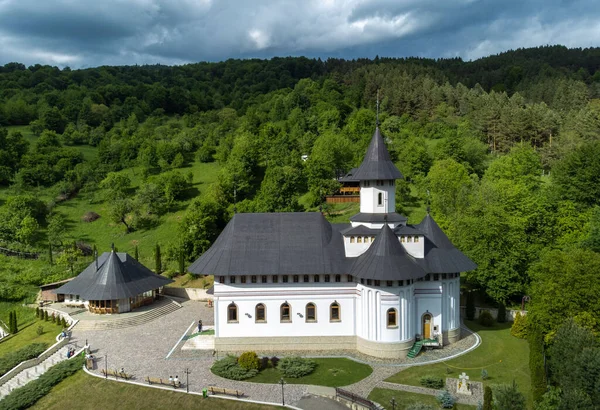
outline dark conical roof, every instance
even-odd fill
[[[126,253],[118,253],[114,252],[104,252],[98,259],[98,269],[96,269],[96,261],[92,262],[84,271],[68,283],[54,291],[55,293],[79,295],[83,300],[113,300],[133,297],[150,290],[156,289],[174,281],[173,280],[157,275]]]
[[[416,227],[425,234],[425,257],[419,261],[429,273],[455,273],[475,270],[478,266],[459,250],[455,247],[428,212],[422,222]]]
[[[400,243],[398,238],[389,227],[386,223],[367,251],[355,259],[349,274],[359,278],[381,280],[400,280],[415,279],[426,276],[426,273],[405,250]]]
[[[363,162],[358,169],[351,177],[355,180],[396,180],[404,177],[391,160],[378,126],[374,133]]]

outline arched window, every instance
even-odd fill
[[[356,237],[352,236],[350,238],[350,243],[355,243],[355,238]]]
[[[381,206],[383,203],[383,195],[382,193],[378,193],[378,206]]]
[[[255,312],[255,321],[258,322],[266,322],[266,308],[264,304],[261,303],[256,305]]]
[[[309,282],[309,275],[303,275],[303,282]]]
[[[316,305],[313,303],[308,303],[306,306],[306,310],[305,314],[306,318],[306,322],[316,322]]]
[[[334,301],[330,306],[330,321],[341,321],[341,317],[340,306],[337,302]]]
[[[237,323],[238,321],[238,308],[236,304],[232,302],[232,303],[228,305],[228,314],[227,319],[228,317],[228,323]]]
[[[335,282],[341,282],[341,275],[337,274],[336,276],[335,274]]]
[[[280,321],[283,322],[291,322],[291,306],[286,302],[281,305],[280,310]]]
[[[393,308],[391,308],[387,310],[387,327],[396,327],[397,325],[397,310]]]
[[[313,280],[315,282],[320,282],[320,277],[317,273],[317,275],[314,275]]]

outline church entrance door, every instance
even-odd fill
[[[422,330],[423,338],[428,340],[431,336],[431,327],[432,315],[430,314],[424,314],[422,318]]]

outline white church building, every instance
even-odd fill
[[[360,212],[352,217],[350,224],[331,224],[319,213],[257,213],[235,214],[211,248],[189,267],[189,272],[214,276],[214,304],[215,348],[222,351],[326,351],[355,350],[380,358],[405,358],[416,340],[440,346],[457,341],[460,337],[460,272],[472,270],[477,266],[454,246],[429,214],[417,225],[407,225],[407,218],[395,212],[395,181],[403,177],[391,160],[377,126],[363,162],[351,178],[360,181]]]

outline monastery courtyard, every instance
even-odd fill
[[[273,384],[254,383],[225,379],[213,374],[210,369],[216,358],[211,350],[182,350],[187,336],[197,332],[197,322],[202,319],[204,328],[213,326],[213,309],[206,306],[206,302],[177,300],[181,303],[181,308],[145,323],[123,328],[113,328],[98,330],[85,330],[88,322],[84,320],[74,327],[72,336],[82,343],[87,340],[96,359],[95,373],[99,374],[105,366],[105,355],[107,355],[108,370],[124,368],[126,372],[134,376],[133,382],[148,385],[144,381],[145,377],[165,378],[178,376],[184,384],[186,380],[185,369],[189,369],[189,391],[200,392],[209,385],[243,391],[250,400],[274,403],[281,403],[281,386]],[[387,378],[410,365],[406,362],[395,361],[396,365],[384,361],[354,354],[354,358],[362,359],[373,367],[373,373],[361,381],[345,388],[366,398],[374,387],[391,388],[391,384],[383,381]],[[411,363],[428,362],[453,356],[469,349],[478,343],[476,336],[465,333],[466,337],[454,345],[422,354],[414,359],[409,359]],[[299,402],[303,396],[309,395],[311,386],[288,383],[285,387],[285,398],[286,404],[303,406],[306,401]],[[349,353],[341,351],[339,355],[344,356]],[[79,315],[73,315],[77,319],[84,319]],[[275,352],[266,352],[272,356]],[[220,358],[224,353],[218,352]],[[114,316],[116,324],[118,316]],[[415,393],[420,388],[415,387]]]

